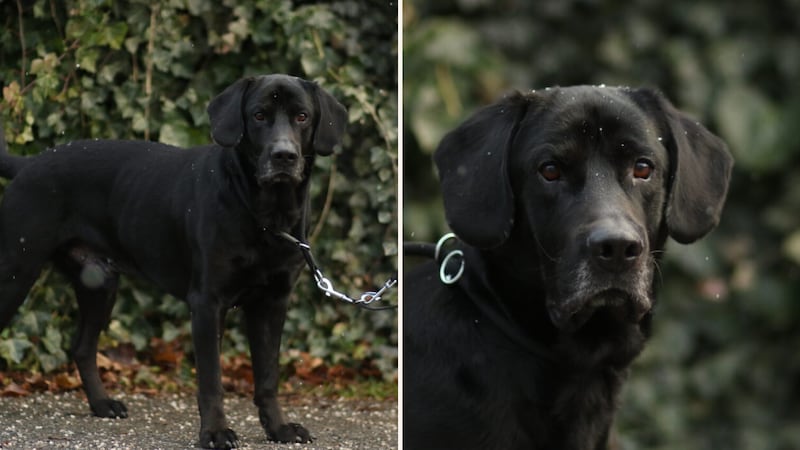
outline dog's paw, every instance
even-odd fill
[[[122,402],[108,398],[109,399],[103,399],[90,404],[91,410],[95,416],[105,418],[127,418],[128,414],[127,407]]]
[[[201,431],[198,446],[202,448],[215,449],[230,449],[238,447],[240,444],[236,433],[230,429],[223,429],[225,430],[209,431]]]
[[[307,443],[312,441],[313,439],[308,430],[305,429],[302,425],[295,423],[289,423],[282,425],[274,432],[267,431],[267,436],[268,440],[283,443]]]

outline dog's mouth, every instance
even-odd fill
[[[563,331],[574,332],[586,325],[592,318],[602,316],[603,320],[611,322],[611,324],[638,323],[652,309],[652,302],[647,297],[616,288],[612,288],[586,296],[581,299],[572,299],[557,305],[548,305],[547,310],[554,325]]]
[[[280,171],[278,172],[272,172],[265,175],[258,176],[257,180],[260,187],[264,187],[279,184],[288,184],[295,185],[299,184],[301,180],[300,177],[292,173],[284,171]]]

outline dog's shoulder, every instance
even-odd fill
[[[492,300],[469,298],[474,292],[467,293],[461,284],[446,285],[439,280],[438,264],[431,262],[415,268],[405,276],[403,309],[404,349],[405,354],[414,356],[406,359],[406,367],[410,368],[412,375],[409,379],[429,383],[436,378],[444,384],[455,384],[459,392],[469,392],[477,396],[492,396],[518,381],[509,378],[506,372],[529,365],[539,366],[543,364],[537,357],[508,337],[498,324],[492,320],[475,303]],[[494,380],[500,375],[510,383],[497,385]]]
[[[447,334],[459,332],[460,328],[455,325],[469,322],[470,317],[474,316],[474,311],[463,290],[457,285],[448,286],[442,283],[439,277],[439,266],[433,262],[427,262],[414,268],[404,276],[404,314],[410,320],[408,329],[414,333],[433,333],[439,335],[439,338],[445,338]]]

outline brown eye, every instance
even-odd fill
[[[308,117],[309,116],[305,113],[298,113],[295,117],[295,121],[299,123],[302,123],[307,121]]]
[[[561,172],[560,168],[557,163],[550,161],[542,164],[539,168],[539,172],[545,180],[550,182],[558,180],[561,176]]]
[[[254,114],[254,119],[258,121],[262,121],[266,120],[266,117],[264,113],[260,111]]]
[[[640,179],[649,179],[651,175],[653,170],[653,166],[651,162],[644,159],[640,159],[635,162],[633,170],[633,177]]]

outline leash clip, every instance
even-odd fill
[[[389,289],[393,287],[397,284],[397,277],[390,278],[378,291],[371,291],[365,292],[357,299],[352,298],[345,294],[334,289],[332,282],[323,275],[322,271],[317,265],[311,253],[310,245],[285,232],[276,233],[274,234],[298,246],[310,270],[311,270],[318,289],[326,296],[338,299],[366,309],[372,310],[395,309],[396,305],[391,305],[383,307],[368,307],[370,303],[380,301],[383,294]]]
[[[358,303],[369,304],[373,302],[380,301],[382,298],[382,294],[397,284],[397,279],[390,279],[377,291],[370,291],[363,293],[357,301]]]

